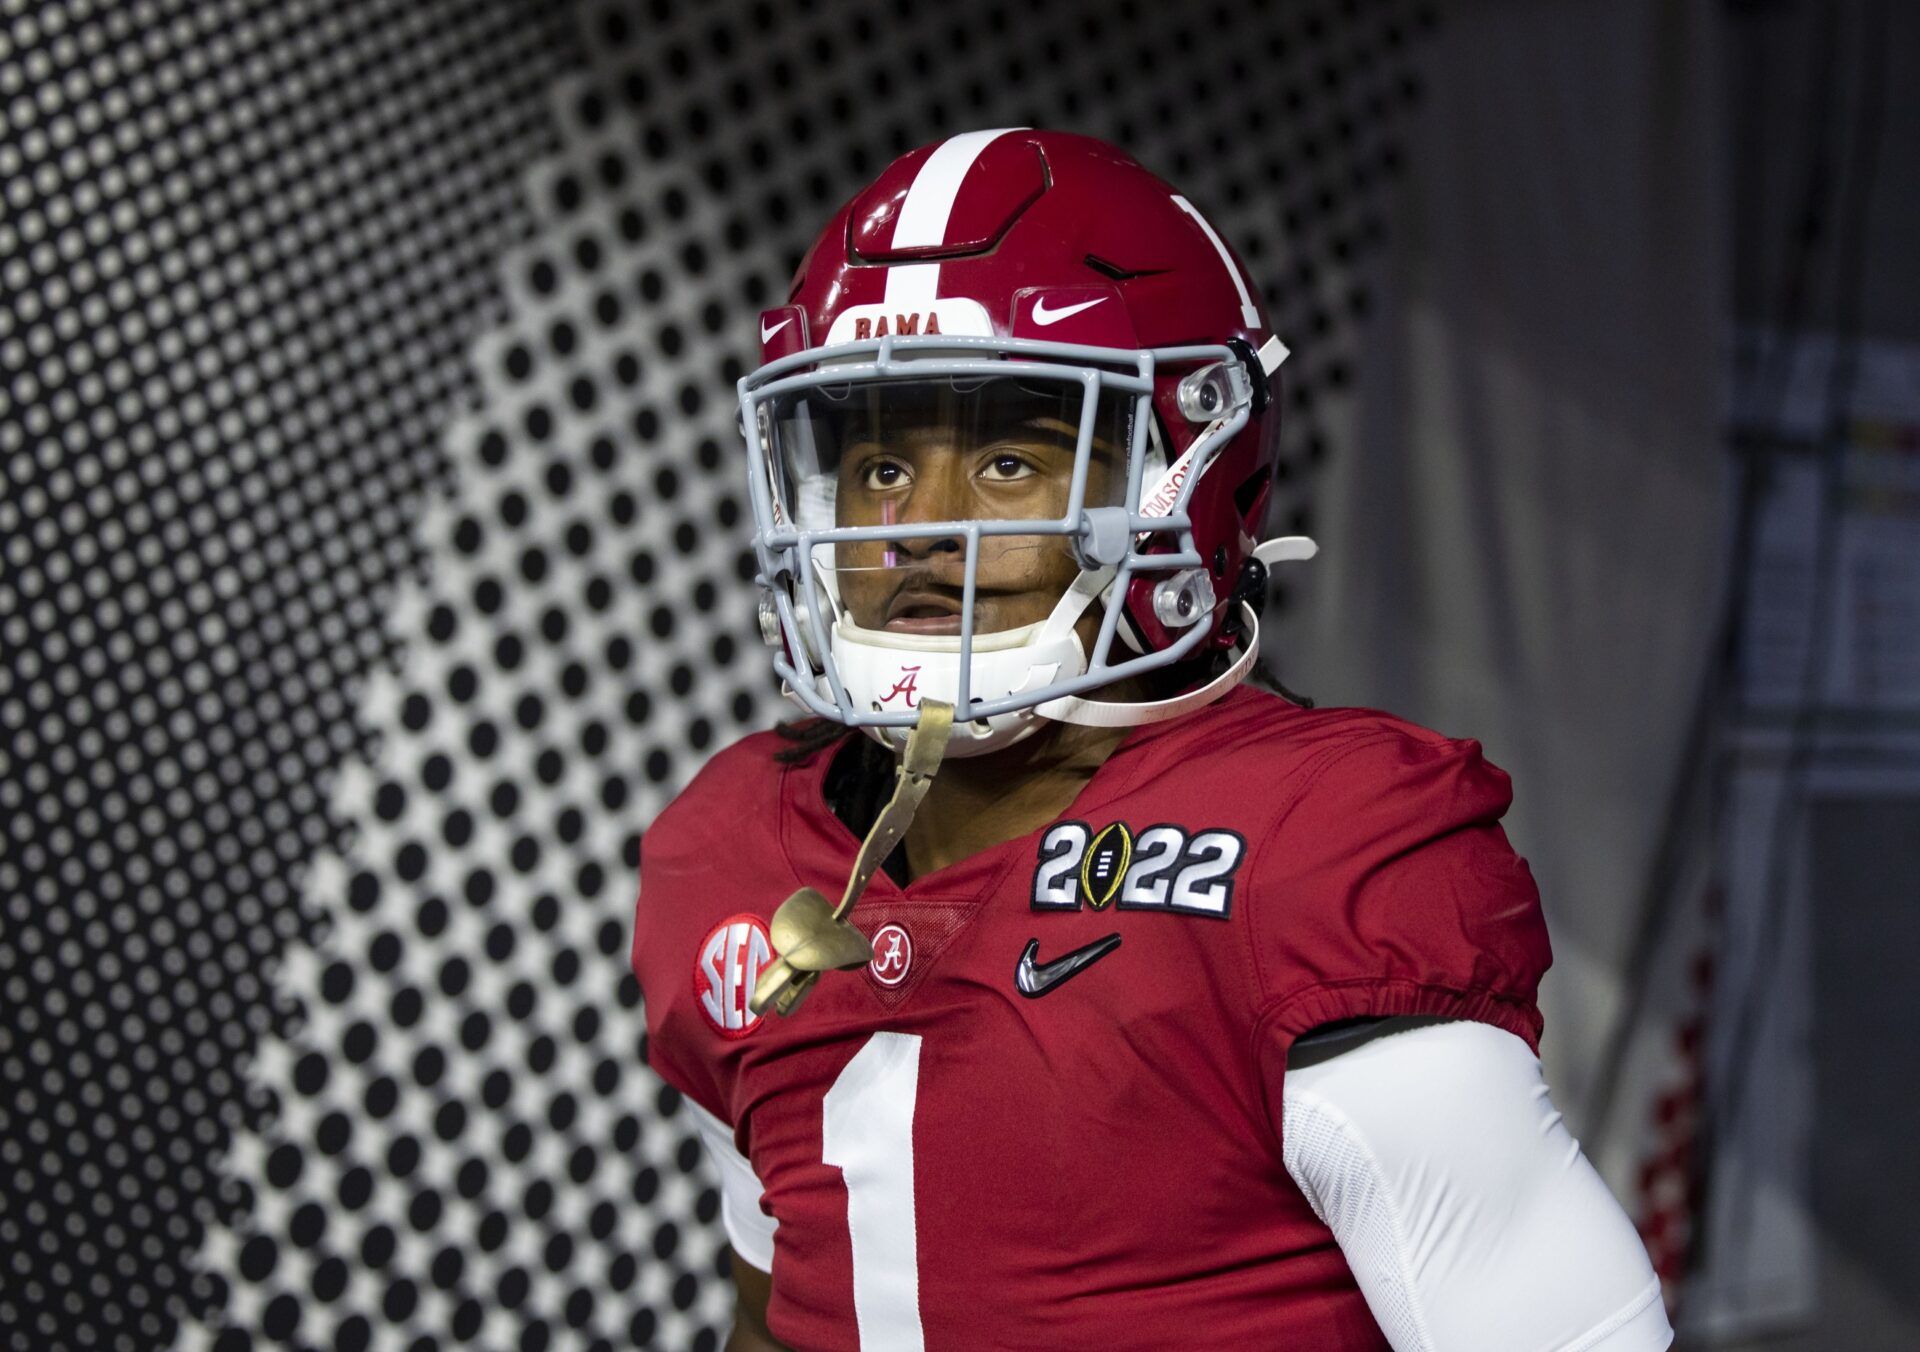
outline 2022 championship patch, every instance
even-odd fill
[[[1096,830],[1087,822],[1063,821],[1048,829],[1039,842],[1031,892],[1031,908],[1042,911],[1092,909],[1153,910],[1218,918],[1230,916],[1236,873],[1246,854],[1246,841],[1236,832],[1223,828],[1192,829],[1173,824],[1155,824],[1135,834],[1124,822],[1113,821]]]

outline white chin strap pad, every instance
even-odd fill
[[[957,704],[961,657],[958,637],[913,635],[861,628],[843,614],[831,632],[835,663],[851,701],[859,708],[907,712],[925,697]],[[1115,570],[1110,568],[1081,573],[1044,621],[1012,630],[973,636],[970,690],[975,699],[995,699],[1075,677],[1086,670],[1087,656],[1074,628],[1075,620],[1103,593]],[[946,755],[962,757],[984,754],[1011,745],[1033,732],[1044,715],[1030,707],[976,720],[956,720]],[[897,750],[904,744],[906,729],[866,727],[870,736]],[[832,697],[823,675],[819,689]]]
[[[973,756],[1004,748],[1031,734],[1042,719],[1094,727],[1126,727],[1167,721],[1217,701],[1246,679],[1259,655],[1259,620],[1254,608],[1242,601],[1243,645],[1230,666],[1217,677],[1192,691],[1154,702],[1113,702],[1066,695],[982,720],[956,719],[948,756]],[[1087,657],[1074,625],[1111,586],[1116,570],[1111,567],[1082,571],[1043,622],[1016,630],[974,636],[970,689],[975,698],[994,699],[1078,677],[1087,671]],[[860,709],[911,709],[921,697],[957,703],[960,658],[958,638],[918,636],[860,628],[843,614],[831,631],[835,662],[851,701]],[[1262,542],[1252,554],[1264,564],[1311,559],[1318,545],[1306,536],[1290,536]],[[896,749],[904,743],[905,729],[865,728],[870,735]],[[914,704],[907,704],[900,688],[910,675]],[[820,693],[832,697],[824,676],[820,677]]]
[[[919,636],[864,629],[843,618],[832,631],[836,663],[850,699],[866,711],[909,712],[923,699],[957,702],[961,659],[952,638]],[[974,637],[970,686],[975,699],[994,699],[1057,681],[1068,667],[1084,668],[1085,660],[1075,636],[1047,641],[1039,624]],[[963,735],[968,725],[956,720],[955,739]]]
[[[1225,671],[1203,686],[1168,699],[1146,702],[1112,702],[1065,696],[1036,706],[1038,714],[1054,720],[1085,726],[1120,727],[1155,723],[1172,719],[1217,701],[1246,679],[1259,655],[1258,617],[1245,602],[1240,603],[1245,630],[1242,651]]]

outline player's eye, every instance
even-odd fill
[[[991,482],[1004,483],[1014,482],[1031,476],[1039,472],[1026,459],[1014,453],[1002,451],[992,455],[981,469],[981,476]]]
[[[861,473],[861,485],[869,491],[887,491],[903,487],[911,481],[911,475],[906,466],[894,459],[876,458],[863,466]]]

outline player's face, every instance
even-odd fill
[[[1054,519],[1066,513],[1074,464],[1078,409],[1062,409],[1062,394],[1049,391],[1023,400],[1014,389],[995,401],[1001,416],[976,425],[928,402],[922,418],[893,418],[882,434],[849,441],[840,457],[835,495],[837,526],[857,526],[985,519]],[[940,535],[895,542],[842,543],[836,546],[835,564],[843,601],[854,623],[866,628],[935,635],[959,634],[965,555],[964,536]],[[982,536],[976,582],[975,632],[988,634],[1044,620],[1080,570],[1064,536]],[[1119,428],[1106,426],[1094,439],[1083,500],[1090,506],[1116,501],[1126,476]]]

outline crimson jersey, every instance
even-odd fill
[[[1534,882],[1497,823],[1510,801],[1509,780],[1468,740],[1451,740],[1372,710],[1308,710],[1244,685],[1214,707],[1130,732],[1058,821],[901,886],[879,872],[853,914],[876,951],[866,969],[824,974],[794,1017],[751,1017],[744,1003],[769,952],[764,918],[801,885],[839,897],[859,843],[822,795],[830,752],[795,767],[775,763],[776,735],[756,733],[717,755],[645,835],[632,962],[646,996],[650,1062],[665,1079],[732,1127],[777,1223],[769,1329],[795,1349],[1387,1348],[1336,1245],[1284,1170],[1279,1142],[1282,1078],[1291,1041],[1319,1024],[1364,1015],[1436,1014],[1487,1021],[1538,1045],[1536,986],[1551,958]]]

